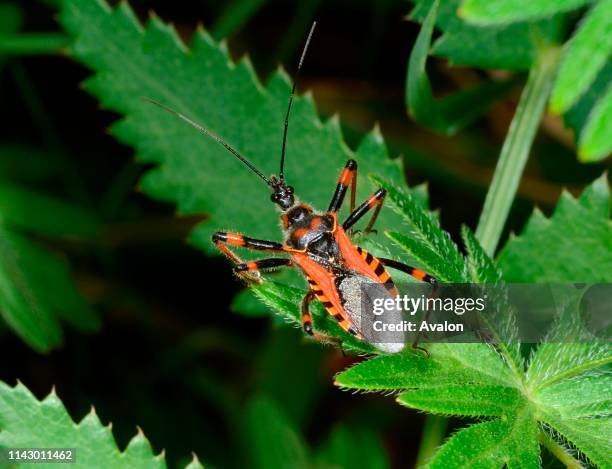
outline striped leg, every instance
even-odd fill
[[[337,213],[341,207],[350,183],[351,186],[351,192],[350,211],[353,212],[355,206],[357,175],[357,162],[351,159],[347,161],[344,169],[341,174],[335,191],[329,206],[328,212]]]
[[[390,259],[382,258],[377,259],[385,266],[399,270],[406,273],[416,279],[425,282],[432,284],[432,288],[429,295],[429,298],[433,298],[436,296],[438,288],[438,282],[436,278],[417,268]],[[422,347],[417,346],[422,334],[418,331],[412,344],[412,348],[420,350],[425,353],[427,359],[430,355],[428,351]],[[425,314],[424,321],[428,320],[430,313],[429,309]]]
[[[237,233],[231,233],[217,232],[212,235],[212,240],[222,253],[235,263],[239,265],[245,264],[241,258],[231,250],[228,246],[242,247],[253,250],[277,253],[285,252],[282,244],[277,242],[254,239]],[[249,282],[254,282],[261,283],[261,275],[257,269],[251,271],[247,268],[236,273]]]
[[[304,296],[301,306],[301,315],[303,330],[309,335],[315,339],[324,343],[331,343],[341,345],[342,343],[341,339],[318,333],[313,330],[312,317],[309,310],[310,308],[310,304],[315,298],[315,293],[311,290]]]
[[[437,291],[437,279],[423,271],[419,269],[391,259],[383,258],[378,257],[378,260],[384,265],[406,273],[411,276],[417,280],[429,283],[433,285],[432,291],[435,292]]]
[[[235,272],[240,275],[240,273],[245,272],[256,273],[258,276],[260,273],[260,269],[266,269],[284,266],[293,266],[291,259],[285,258],[269,258],[237,264],[234,269]]]
[[[348,230],[369,211],[373,208],[375,209],[373,214],[364,231],[365,234],[370,233],[375,222],[379,214],[386,195],[386,189],[380,188],[355,210],[351,212],[349,216],[343,224],[344,230]]]

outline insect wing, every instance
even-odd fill
[[[387,353],[397,353],[404,348],[406,341],[405,334],[402,330],[403,318],[402,311],[395,298],[384,285],[356,272],[352,272],[338,280],[337,285],[339,294],[343,301],[343,307],[346,314],[360,334],[370,343],[380,350]]]

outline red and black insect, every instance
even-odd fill
[[[357,162],[350,158],[341,174],[327,211],[323,212],[316,211],[309,205],[299,202],[292,187],[285,182],[284,165],[289,117],[300,69],[315,27],[315,22],[310,31],[297,68],[285,118],[279,175],[267,177],[241,154],[217,135],[183,115],[155,101],[147,100],[176,115],[223,146],[262,179],[272,189],[271,200],[280,210],[284,237],[284,243],[251,238],[238,233],[217,232],[211,237],[216,246],[235,263],[234,271],[248,282],[261,282],[260,270],[288,266],[297,267],[305,276],[310,288],[302,301],[301,310],[303,328],[306,333],[322,341],[335,340],[314,331],[309,305],[314,299],[318,300],[346,332],[364,341],[364,332],[359,329],[360,318],[371,312],[361,311],[358,302],[347,300],[362,285],[369,282],[383,287],[389,297],[395,297],[398,292],[386,267],[402,271],[421,281],[432,283],[434,293],[437,284],[436,279],[421,270],[393,260],[374,256],[352,243],[350,233],[353,226],[372,210],[372,215],[363,233],[370,233],[383,204],[386,194],[385,188],[380,188],[355,209],[357,174]],[[237,247],[277,254],[288,254],[289,257],[271,257],[245,263],[231,248]],[[340,224],[338,214],[350,186],[350,215]],[[393,353],[403,350],[405,343],[373,343],[382,351]],[[417,346],[418,336],[411,346],[424,350]]]

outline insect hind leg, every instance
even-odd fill
[[[428,297],[429,298],[434,298],[438,292],[438,282],[436,278],[419,269],[400,262],[385,258],[377,258],[385,266],[399,270],[407,274],[420,281],[426,282],[432,285],[432,288]],[[418,331],[412,343],[412,348],[419,350],[425,354],[426,358],[430,357],[429,351],[422,347],[418,346],[421,336],[421,332]],[[426,322],[429,318],[431,311],[427,310],[423,319]]]

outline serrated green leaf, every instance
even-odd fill
[[[415,388],[428,388],[446,385],[459,385],[468,382],[489,385],[513,386],[514,381],[508,369],[495,351],[485,345],[484,344],[432,344],[427,346],[432,356],[428,359],[418,354],[407,351],[399,354],[377,357],[358,364],[338,374],[335,380],[337,386],[353,389],[372,390],[399,390]]]
[[[596,370],[612,362],[612,347],[606,343],[545,343],[539,346],[531,359],[526,378],[532,387],[540,388]]]
[[[543,406],[549,407],[559,414],[562,418],[600,417],[612,414],[612,396],[609,392],[612,388],[612,375],[608,373],[582,376],[574,379],[563,380],[545,387],[538,392],[536,400]]]
[[[277,212],[269,200],[269,188],[213,140],[199,134],[185,123],[139,99],[143,94],[174,108],[214,131],[247,157],[266,174],[278,169],[283,120],[290,89],[289,81],[282,70],[272,74],[265,87],[259,83],[248,59],[233,64],[224,45],[217,44],[202,30],[197,31],[190,49],[184,46],[171,28],[154,17],[143,30],[125,2],[113,10],[100,0],[64,0],[61,16],[62,25],[74,36],[73,56],[97,72],[84,86],[100,99],[103,106],[126,115],[113,129],[113,134],[124,143],[134,146],[140,159],[158,166],[145,174],[140,184],[145,193],[156,198],[177,203],[179,214],[207,213],[209,217],[191,233],[191,242],[209,253],[218,253],[210,239],[213,231],[230,226],[257,238],[276,239],[280,237]],[[285,174],[302,200],[322,209],[328,205],[343,165],[352,154],[343,141],[338,120],[334,118],[322,123],[317,115],[311,95],[295,99],[290,123]],[[374,171],[397,182],[401,181],[401,166],[387,158],[383,139],[375,132],[367,137],[358,151],[360,200],[373,190],[365,178],[367,171]],[[393,221],[388,210],[382,210],[379,229],[391,226]],[[315,36],[310,53],[316,53],[317,43]]]
[[[247,413],[248,423],[248,439],[251,443],[252,455],[252,467],[264,469],[273,468],[305,468],[310,467],[308,451],[304,441],[291,425],[280,409],[270,400],[263,396],[257,396],[250,402]]]
[[[394,231],[386,233],[388,237],[406,251],[426,269],[428,273],[435,276],[438,280],[446,282],[462,282],[464,278],[464,260],[449,235],[440,228],[438,220],[423,210],[419,204],[415,202],[412,196],[389,181],[374,175],[371,180],[387,189],[387,200],[390,206],[400,216],[408,235]]]
[[[432,51],[433,55],[448,58],[453,64],[492,69],[528,70],[535,61],[538,55],[540,47],[544,44],[553,42],[558,38],[562,24],[560,17],[554,17],[527,23],[518,23],[483,27],[478,25],[472,25],[459,18],[457,13],[461,0],[450,0],[441,2],[436,26],[442,30],[443,34],[434,44]],[[422,22],[434,0],[417,0],[415,8],[410,16]]]
[[[381,441],[372,431],[354,426],[340,425],[331,430],[329,437],[317,451],[316,456],[320,468],[364,469],[383,469],[391,466]]]
[[[612,453],[610,450],[610,436],[612,433],[612,417],[590,418],[565,419],[556,414],[551,412],[543,415],[543,420],[567,440],[598,467],[605,468],[612,466]]]
[[[53,392],[40,402],[25,386],[19,384],[13,388],[0,381],[0,447],[35,448],[76,448],[76,467],[91,468],[166,468],[163,454],[155,456],[150,444],[140,431],[133,437],[124,451],[120,452],[113,437],[110,427],[104,427],[93,410],[77,424],[73,422],[59,398]],[[19,467],[44,468],[57,467],[57,464],[46,464],[36,463]]]
[[[591,162],[600,160],[610,155],[612,151],[612,143],[610,137],[612,134],[612,83],[608,88],[606,92],[595,105],[591,111],[579,137],[578,142],[579,149],[578,150],[579,157],[582,161]]]
[[[472,282],[477,283],[483,283],[496,284],[501,280],[502,274],[491,258],[486,253],[470,229],[464,225],[461,231],[463,240],[467,253],[467,262]]]
[[[71,205],[63,201],[5,181],[0,181],[0,212],[3,222],[8,226],[37,233],[53,236],[95,237],[99,233],[100,227],[98,220],[94,215],[82,208]]]
[[[405,392],[399,395],[397,400],[401,405],[437,414],[450,415],[477,416],[493,416],[512,415],[523,398],[520,392],[515,388],[492,385],[466,384],[458,385],[433,387]]]
[[[468,21],[475,24],[482,25],[503,24],[549,17],[556,14],[573,10],[587,4],[591,0],[510,0],[498,1],[476,0],[463,0],[459,11],[459,15]]]
[[[498,296],[496,300],[491,302],[496,306],[496,310],[489,308],[486,315],[482,314],[480,318],[489,331],[496,339],[500,351],[513,366],[517,370],[523,370],[523,359],[518,338],[514,312],[501,297],[504,293],[504,289],[500,287],[488,293]],[[462,226],[462,235],[467,253],[466,263],[471,276],[471,281],[475,283],[485,283],[491,285],[495,285],[501,282],[502,273],[482,247],[471,230],[467,226]]]
[[[499,419],[473,425],[454,434],[440,449],[427,467],[431,468],[459,468],[472,467],[498,469],[505,464],[509,469],[520,468],[539,468],[538,427],[527,405],[511,417],[504,419]]]
[[[548,219],[538,214],[531,217],[521,235],[510,239],[499,254],[498,263],[504,274],[504,279],[509,282],[608,282],[612,280],[612,224],[609,217],[610,211],[610,195],[606,174],[593,183],[578,200],[566,193],[563,193],[552,217]]]
[[[81,298],[73,283],[66,265],[60,258],[19,234],[13,232],[0,223],[0,315],[13,330],[27,343],[36,350],[44,352],[59,345],[63,339],[59,323],[60,318],[83,331],[93,331],[99,327],[100,321],[89,305]]]
[[[405,97],[408,111],[412,118],[421,125],[447,135],[452,135],[471,123],[487,111],[491,105],[507,93],[514,83],[510,81],[485,83],[468,90],[458,92],[440,99],[434,99],[431,84],[426,72],[426,62],[430,47],[439,2],[435,0],[432,4],[411,52],[408,66]]]
[[[193,456],[193,457],[191,462],[186,466],[185,465],[185,469],[204,469],[204,467],[201,463],[198,458],[194,453]]]
[[[583,19],[579,27],[567,45],[560,64],[555,84],[550,99],[550,108],[552,112],[559,114],[563,113],[570,109],[584,92],[593,84],[597,75],[605,65],[612,53],[612,1],[604,0],[596,3]],[[597,43],[597,47],[592,46]]]
[[[604,366],[612,362],[612,345],[608,342],[595,337],[591,331],[586,327],[580,314],[581,292],[577,290],[573,292],[564,292],[567,298],[560,298],[558,307],[560,314],[556,322],[548,332],[541,344],[531,355],[526,376],[526,381],[531,388],[537,391],[568,379],[574,379],[586,373],[601,375]]]

